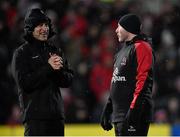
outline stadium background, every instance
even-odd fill
[[[72,87],[67,89],[62,89],[62,93],[64,100],[66,116],[66,135],[113,135],[114,131],[108,132],[104,132],[99,125],[99,118],[104,104],[109,93],[109,88],[113,64],[113,56],[117,51],[120,46],[117,41],[115,30],[117,26],[117,22],[120,17],[125,14],[131,12],[135,13],[141,16],[143,23],[143,32],[152,38],[153,48],[156,54],[156,60],[155,81],[153,89],[153,97],[155,105],[154,114],[154,120],[150,129],[149,135],[180,135],[180,85],[180,26],[180,4],[178,0],[38,0],[0,0],[0,126],[0,135],[23,135],[23,129],[20,120],[20,109],[18,103],[17,89],[11,75],[10,66],[13,50],[23,43],[22,34],[23,36],[23,22],[24,16],[28,8],[36,7],[40,7],[45,10],[48,15],[52,20],[54,25],[54,29],[58,32],[57,36],[53,38],[54,43],[63,49],[72,67],[75,71],[75,78]],[[81,129],[87,130],[86,134],[81,131]]]

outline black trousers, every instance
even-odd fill
[[[124,124],[123,122],[120,122],[114,123],[115,131],[115,135],[118,136],[147,136],[149,128],[150,122],[140,121],[137,125],[136,127],[129,126],[127,122],[125,120]]]
[[[25,130],[24,135],[25,136],[64,136],[64,120],[30,120],[24,123]]]

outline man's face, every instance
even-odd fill
[[[122,26],[118,24],[118,26],[115,32],[116,32],[119,42],[125,42],[126,41],[128,37],[128,33]]]
[[[49,27],[47,23],[42,23],[40,24],[34,28],[34,30],[32,34],[33,34],[33,37],[40,41],[47,41],[49,33]]]

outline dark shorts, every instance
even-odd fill
[[[136,127],[129,126],[127,122],[126,121],[124,122],[120,122],[114,123],[115,131],[115,135],[118,136],[147,136],[149,128],[150,122],[139,121],[139,122]]]
[[[64,120],[30,120],[24,123],[25,130],[24,135],[27,136],[64,136]]]

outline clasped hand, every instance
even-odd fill
[[[56,54],[49,53],[50,57],[48,60],[48,62],[54,70],[60,70],[63,66],[63,61],[61,57]]]

